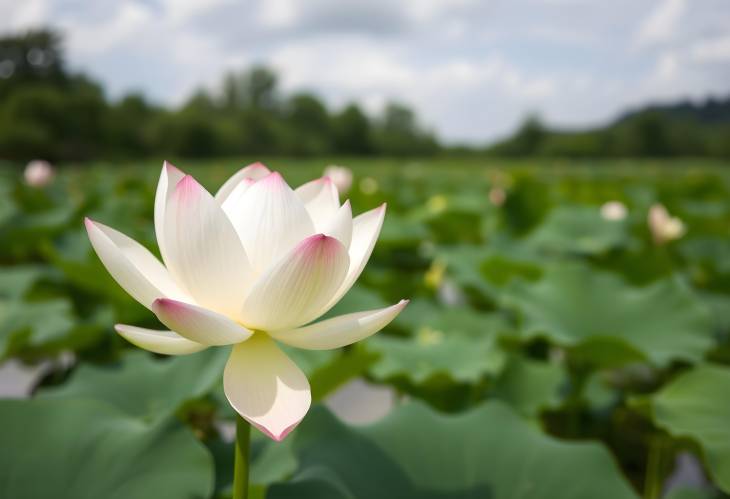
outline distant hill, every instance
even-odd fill
[[[543,124],[535,117],[529,118],[512,137],[491,146],[486,150],[489,154],[505,156],[615,157],[641,157],[700,156],[730,158],[730,96],[722,99],[708,99],[701,103],[686,101],[670,104],[656,104],[629,111],[607,126],[587,130],[571,131],[551,129]]]
[[[725,124],[730,124],[730,96],[721,99],[709,98],[701,103],[695,103],[691,101],[681,101],[677,103],[667,104],[651,105],[635,110],[630,111],[621,116],[614,124],[619,124],[630,120],[641,114],[654,113],[662,114],[671,119],[682,120],[693,120],[699,123],[708,125]]]

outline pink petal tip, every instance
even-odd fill
[[[163,312],[168,315],[177,317],[179,319],[183,319],[180,317],[189,311],[184,303],[174,300],[166,298],[157,298],[152,304],[152,310],[157,313]]]
[[[185,175],[177,184],[175,190],[175,195],[179,196],[181,201],[187,201],[196,196],[201,188],[200,184],[190,175]]]
[[[294,423],[288,427],[283,430],[279,435],[275,435],[263,426],[256,423],[252,421],[249,421],[251,424],[268,437],[277,442],[281,442],[285,438],[296,428],[301,421],[301,420]]]
[[[169,172],[167,173],[176,172],[182,174],[181,170],[179,169],[171,163],[166,160],[163,163],[163,167]]]
[[[315,261],[321,258],[330,259],[339,251],[343,248],[341,242],[335,238],[324,234],[316,234],[301,241],[296,248],[295,251],[301,255],[304,259]]]

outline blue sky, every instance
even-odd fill
[[[333,108],[355,99],[375,113],[390,99],[403,101],[417,109],[423,123],[450,141],[483,142],[511,133],[528,112],[537,112],[551,125],[576,128],[606,122],[623,110],[642,103],[730,95],[730,0],[405,0],[257,0],[0,0],[0,33],[53,24],[65,32],[69,63],[101,80],[113,98],[130,91],[142,91],[155,101],[178,105],[200,86],[216,92],[222,72],[261,62],[280,70],[283,91],[309,90],[320,94]]]

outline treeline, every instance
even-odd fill
[[[603,157],[643,157],[704,156],[730,158],[730,97],[721,100],[709,99],[702,103],[682,102],[674,105],[652,106],[628,113],[609,126],[583,131],[555,131],[545,126],[535,117],[528,119],[512,137],[489,148],[488,153],[499,156]]]
[[[225,76],[217,93],[199,91],[176,110],[152,104],[141,94],[130,94],[117,101],[107,99],[100,85],[85,75],[70,73],[66,67],[59,34],[49,29],[0,38],[0,159],[20,161],[38,157],[55,161],[154,156],[201,157],[262,154],[309,156],[332,154],[355,155],[425,156],[439,152],[440,146],[433,134],[420,126],[413,111],[399,103],[389,103],[379,117],[369,117],[355,102],[337,110],[331,110],[315,95],[306,92],[284,96],[277,85],[277,75],[267,67],[259,66]]]
[[[562,131],[550,129],[535,118],[529,118],[513,136],[489,147],[442,146],[432,132],[421,127],[413,110],[399,103],[389,103],[379,116],[369,117],[355,102],[337,110],[329,109],[316,95],[304,92],[285,96],[277,85],[277,74],[263,65],[225,75],[215,92],[198,91],[175,110],[152,103],[140,94],[131,94],[113,101],[106,97],[102,87],[86,75],[71,73],[65,64],[60,35],[51,29],[0,38],[0,160],[25,161],[36,157],[55,161],[155,157],[205,157],[247,155],[285,155],[300,156],[349,155],[426,156],[439,153],[508,156],[595,157],[649,157],[694,156],[730,157],[730,99],[651,107],[629,113],[609,126],[586,131]]]

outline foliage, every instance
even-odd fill
[[[211,91],[199,89],[177,108],[165,108],[151,103],[135,92],[112,101],[105,96],[103,88],[86,75],[71,72],[65,63],[60,32],[45,29],[0,37],[0,158],[19,162],[39,158],[56,161],[167,156],[193,158],[271,154],[306,157],[336,154],[369,156],[426,157],[446,152],[462,155],[487,154],[501,156],[588,157],[652,157],[689,156],[730,157],[730,98],[697,104],[683,102],[673,106],[653,106],[630,113],[605,127],[580,131],[554,130],[530,115],[512,137],[486,148],[479,146],[445,146],[433,132],[423,127],[413,110],[401,102],[387,102],[378,115],[368,115],[357,103],[347,103],[339,109],[331,109],[316,95],[306,91],[286,96],[279,87],[279,75],[261,64],[222,75],[219,86]]]
[[[362,343],[339,351],[286,350],[310,378],[316,406],[282,445],[254,436],[252,480],[257,497],[439,498],[466,497],[634,497],[672,483],[676,456],[690,454],[700,463],[708,485],[667,491],[669,497],[726,497],[728,490],[727,382],[730,369],[730,272],[727,241],[730,230],[730,175],[723,165],[707,163],[604,163],[461,160],[436,160],[420,163],[368,158],[349,162],[355,177],[349,196],[356,213],[388,201],[386,225],[361,280],[329,314],[375,308],[408,296],[413,301],[387,329]],[[99,264],[82,229],[84,214],[118,228],[154,250],[153,201],[159,163],[69,165],[45,188],[30,188],[15,170],[0,170],[0,319],[0,358],[44,366],[28,400],[0,400],[0,497],[226,497],[231,484],[231,443],[225,430],[235,416],[222,392],[220,378],[228,351],[216,348],[183,357],[161,358],[132,348],[111,329],[117,321],[158,328],[154,316],[119,289]],[[364,427],[350,426],[325,409],[329,396],[354,378],[393,391],[394,407],[384,419]],[[647,209],[659,201],[689,228],[684,238],[657,247],[646,226]],[[309,113],[319,115],[319,125],[310,127],[313,152],[326,137],[327,111],[301,94],[280,110],[287,120],[304,123]],[[182,165],[212,191],[234,172],[239,162],[208,161]],[[269,161],[295,185],[322,174],[322,160],[287,162]],[[201,96],[186,109],[190,122],[170,118],[163,126],[189,127],[216,102]],[[599,206],[610,200],[622,200],[629,212],[623,220],[603,220]],[[152,111],[142,98],[131,98],[124,104],[140,116]],[[504,190],[506,202],[495,206],[488,194],[495,186]],[[144,134],[117,138],[151,145]],[[269,97],[257,97],[258,106],[268,106]]]
[[[684,101],[671,106],[652,106],[630,113],[603,127],[584,131],[569,131],[553,130],[542,124],[537,117],[530,117],[513,136],[490,147],[490,152],[498,155],[521,156],[576,157],[640,157],[705,156],[730,157],[730,96],[722,100],[710,99],[699,105]]]
[[[177,109],[165,109],[147,102],[143,96],[132,93],[114,102],[106,99],[100,86],[83,75],[70,73],[64,63],[60,35],[54,31],[40,30],[18,35],[0,37],[0,159],[19,161],[41,158],[53,161],[98,158],[133,158],[166,155],[193,158],[245,154],[283,154],[297,156],[309,156],[329,154],[368,155],[379,153],[398,156],[434,154],[441,149],[435,138],[418,124],[414,113],[403,104],[389,103],[381,117],[369,117],[354,102],[332,112],[315,94],[303,93],[287,96],[278,89],[278,75],[267,67],[257,66],[224,75],[218,90],[213,92],[197,91]]]

